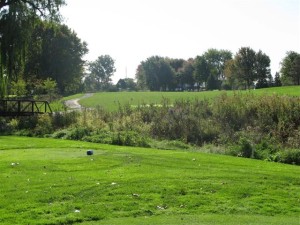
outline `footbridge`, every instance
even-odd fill
[[[4,99],[0,99],[0,116],[10,117],[27,116],[31,116],[37,114],[52,113],[52,110],[48,101],[25,100],[18,100]]]

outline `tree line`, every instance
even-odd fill
[[[299,85],[300,73],[300,54],[293,51],[287,52],[286,57],[282,60],[281,77],[277,71],[274,78],[271,74],[270,65],[270,57],[260,50],[256,53],[251,47],[241,47],[234,56],[231,51],[227,50],[209,49],[201,55],[187,60],[181,59],[173,59],[165,57],[153,56],[141,62],[137,69],[136,78],[139,89],[148,89],[152,91],[185,90],[199,90],[203,89],[208,90],[223,89],[228,90],[258,88],[262,88],[274,86],[289,85]]]
[[[280,74],[276,72],[275,79],[271,76],[270,67],[270,57],[261,51],[256,52],[249,47],[242,47],[235,55],[227,50],[209,49],[203,54],[187,60],[156,56],[152,56],[141,62],[136,71],[135,79],[131,78],[120,79],[116,85],[112,85],[112,77],[116,70],[113,58],[108,55],[101,55],[93,62],[86,62],[83,58],[88,52],[87,43],[81,40],[76,33],[63,23],[58,9],[65,5],[65,0],[0,0],[0,97],[11,95],[38,95],[57,92],[64,95],[87,91],[147,90],[156,91],[193,90],[235,89],[255,87],[263,87],[295,84],[300,85],[300,54],[293,51],[288,52],[282,62]]]

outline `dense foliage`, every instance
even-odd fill
[[[137,70],[136,77],[138,86],[142,89],[148,89],[152,91],[156,91],[160,90],[164,91],[169,90],[200,90],[204,89],[208,90],[225,89],[248,89],[253,87],[260,88],[274,86],[275,84],[271,75],[270,66],[270,57],[261,51],[256,52],[249,47],[243,47],[238,50],[233,59],[231,51],[226,50],[208,49],[205,53],[200,56],[186,60],[180,59],[173,59],[156,56],[151,57],[144,61],[142,61]]]
[[[300,122],[300,101],[299,97],[280,96],[276,95],[268,96],[243,95],[237,94],[229,97],[226,93],[212,100],[179,100],[172,104],[166,99],[159,105],[140,105],[134,109],[129,105],[120,106],[118,112],[109,112],[100,107],[94,110],[87,110],[83,112],[57,113],[52,116],[46,115],[25,119],[1,120],[1,132],[35,136],[51,136],[55,137],[111,144],[135,146],[151,146],[153,140],[163,141],[167,140],[196,146],[205,146],[209,144],[216,146],[221,146],[221,153],[231,155],[291,163],[300,164],[300,136],[299,132]]]
[[[36,88],[38,83],[47,79],[50,78],[57,82],[57,86],[59,93],[65,94],[68,93],[75,93],[82,90],[82,81],[84,74],[84,62],[82,58],[88,51],[86,43],[81,41],[77,36],[77,34],[65,25],[62,25],[53,23],[39,22],[35,27],[31,36],[31,41],[29,45],[30,52],[28,52],[25,64],[24,77],[28,84],[28,88],[36,92]]]
[[[293,84],[294,85],[300,85],[300,54],[296,52],[292,51],[288,52],[285,58],[283,59],[282,63],[281,72],[284,84],[289,85]]]
[[[16,82],[20,79],[25,79],[26,75],[24,70],[28,54],[32,49],[29,48],[29,43],[33,41],[31,38],[36,24],[40,21],[54,21],[58,22],[60,17],[59,12],[60,7],[65,4],[64,0],[22,0],[1,0],[0,5],[0,80],[1,84],[0,97],[6,96],[9,92],[8,87],[11,82]]]
[[[108,89],[111,84],[111,78],[114,73],[116,70],[114,65],[115,61],[108,55],[101,55],[94,61],[89,63],[88,67],[89,73],[86,75],[84,83],[85,83],[85,89],[88,91],[99,91],[108,90]]]

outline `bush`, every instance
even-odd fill
[[[113,135],[112,132],[108,131],[102,131],[92,135],[91,136],[87,136],[83,138],[83,141],[86,141],[94,143],[111,144],[112,144],[112,139]]]
[[[48,114],[45,114],[38,116],[37,124],[34,130],[34,131],[35,136],[44,136],[46,134],[51,134],[53,132],[53,128],[51,118],[52,117]]]
[[[279,155],[279,160],[277,161],[284,163],[291,164],[300,165],[300,150],[298,149],[288,149],[281,151]]]
[[[12,128],[7,120],[3,118],[0,118],[0,134],[4,135],[5,134],[10,134],[12,132]]]
[[[60,131],[55,131],[57,132],[53,133],[52,137],[58,139],[65,139],[68,133],[68,131],[66,130],[58,130]]]
[[[254,150],[251,144],[248,139],[242,138],[240,141],[240,150],[241,156],[248,158],[254,158]]]
[[[145,137],[136,132],[130,131],[113,132],[104,130],[102,131],[95,133],[97,134],[93,134],[90,136],[85,136],[82,140],[95,143],[109,144],[116,145],[124,146],[145,147],[150,147],[149,140]]]
[[[77,119],[79,115],[79,113],[74,111],[70,112],[58,112],[53,114],[52,117],[52,123],[54,128],[57,129],[65,128],[72,125],[77,123]]]
[[[91,131],[89,128],[81,127],[76,127],[74,128],[73,128],[67,132],[65,138],[71,140],[81,140],[86,136],[90,136],[88,135],[92,132]]]
[[[119,132],[114,134],[112,139],[112,143],[110,144],[117,145],[126,146],[145,147],[150,147],[150,145],[148,142],[147,138],[144,137],[133,131],[122,131],[124,132]]]

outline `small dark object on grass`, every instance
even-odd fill
[[[93,150],[88,150],[87,153],[87,155],[93,155]]]

